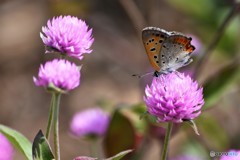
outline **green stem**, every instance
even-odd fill
[[[199,76],[202,71],[203,67],[205,66],[206,62],[209,58],[209,57],[212,52],[211,52],[217,45],[231,21],[235,16],[236,14],[237,16],[240,11],[240,3],[237,3],[233,5],[229,13],[224,20],[218,29],[217,29],[215,34],[212,40],[209,45],[203,53],[202,56],[197,63],[195,67],[194,77],[195,77]]]
[[[60,151],[59,136],[59,120],[58,122],[59,116],[59,112],[60,98],[61,94],[59,93],[53,93],[54,98],[55,96],[53,103],[53,116],[54,132],[54,144],[55,154],[55,158],[56,160],[60,160]]]
[[[51,127],[53,118],[53,105],[54,103],[52,102],[56,101],[54,99],[55,97],[53,93],[51,101],[49,114],[47,127],[46,132],[46,139],[49,140],[50,136],[49,136],[51,131]]]
[[[98,150],[97,143],[97,139],[90,139],[90,155],[93,157],[98,157]]]
[[[167,130],[166,133],[164,141],[164,143],[161,155],[162,155],[161,158],[161,160],[166,160],[167,157],[168,147],[169,142],[172,129],[173,125],[173,122],[168,122]]]

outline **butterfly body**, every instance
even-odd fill
[[[191,45],[191,37],[187,37],[181,33],[175,32],[169,32],[159,28],[155,27],[148,27],[143,29],[142,34],[143,43],[150,62],[150,63],[155,70],[155,71],[154,75],[157,76],[158,74],[165,73],[165,74],[174,71],[178,70],[177,69],[187,65],[192,62],[190,55],[193,51],[195,47]]]

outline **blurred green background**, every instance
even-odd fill
[[[182,69],[194,71],[194,68],[200,68],[196,76],[199,83],[204,86],[205,104],[203,113],[196,121],[201,136],[196,136],[190,127],[184,125],[177,128],[172,137],[169,156],[173,157],[181,154],[193,154],[202,156],[209,160],[209,151],[226,151],[232,148],[240,150],[240,82],[239,58],[240,50],[240,29],[239,4],[233,0],[180,0],[89,0],[1,0],[0,5],[0,89],[0,123],[11,127],[19,131],[32,141],[38,130],[46,128],[50,99],[50,95],[45,92],[43,88],[35,87],[32,78],[37,75],[39,65],[44,62],[55,57],[55,55],[44,55],[44,47],[39,35],[42,26],[46,25],[47,20],[60,15],[73,15],[85,20],[93,30],[94,41],[92,54],[86,55],[83,61],[70,60],[83,65],[81,72],[81,86],[68,94],[63,96],[60,109],[60,142],[62,159],[71,159],[80,155],[90,155],[88,142],[82,139],[77,140],[69,134],[69,125],[72,115],[81,109],[100,105],[113,111],[116,107],[122,106],[129,111],[134,111],[135,115],[121,113],[123,117],[126,115],[131,124],[140,130],[137,134],[131,135],[136,138],[139,133],[145,139],[132,147],[140,148],[142,143],[146,144],[142,159],[158,159],[160,152],[160,144],[163,137],[150,133],[150,128],[145,126],[145,121],[137,118],[145,110],[142,104],[145,85],[150,83],[151,76],[138,79],[130,75],[137,73],[144,73],[152,70],[143,47],[141,37],[141,31],[144,27],[151,26],[159,27],[169,31],[175,30],[196,37],[200,41],[199,52],[193,55],[194,63]],[[117,130],[123,139],[129,135],[124,129],[125,125],[120,123]],[[15,159],[20,160],[25,158],[16,151]],[[218,30],[225,24],[222,31]],[[206,51],[212,46],[205,57]],[[214,45],[214,36],[217,41]],[[229,15],[229,20],[224,22]]]

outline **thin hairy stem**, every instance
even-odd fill
[[[161,160],[166,160],[168,151],[168,147],[170,139],[172,129],[173,125],[173,122],[168,122],[167,130],[166,133],[164,141],[164,143],[161,155]]]
[[[239,12],[240,8],[240,4],[234,4],[231,10],[222,23],[216,32],[212,40],[209,45],[203,53],[201,58],[199,60],[196,66],[195,67],[194,77],[195,77],[199,76],[204,66],[204,62],[205,64],[207,60],[210,55],[211,52],[216,46],[220,40],[225,30],[229,24],[230,22],[236,14],[237,13]]]
[[[61,94],[59,93],[54,93],[53,95],[55,96],[53,104],[54,108],[53,106],[54,109],[53,114],[54,132],[54,144],[55,154],[55,158],[56,160],[60,160],[60,151],[59,136],[59,112],[60,98]]]
[[[53,118],[53,103],[55,100],[54,101],[55,96],[53,94],[52,97],[50,107],[48,121],[46,132],[46,139],[50,140],[48,139],[50,139],[50,135],[51,129]]]
[[[122,5],[132,22],[135,28],[137,28],[138,34],[142,29],[142,28],[146,26],[146,21],[141,12],[138,8],[138,7],[133,0],[119,0],[120,4]]]

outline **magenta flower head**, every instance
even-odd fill
[[[110,118],[102,109],[98,108],[92,108],[76,113],[73,117],[70,126],[70,130],[72,134],[79,137],[86,136],[103,136],[107,130],[110,119]]]
[[[13,160],[14,150],[12,146],[8,140],[4,135],[0,133],[0,160]]]
[[[76,18],[78,17],[66,16],[61,16],[54,18],[52,20],[48,20],[47,25],[47,26],[42,27],[42,32],[44,33],[40,33],[40,36],[43,42],[47,47],[46,48],[46,53],[50,53],[53,51],[57,51],[64,55],[75,57],[81,60],[83,58],[83,54],[86,53],[91,53],[92,51],[90,48],[94,40],[92,37],[92,29],[89,29],[85,22],[83,20]]]
[[[221,153],[223,154],[220,158],[220,160],[240,160],[240,150],[232,150],[234,149],[227,151],[229,152],[225,152]],[[212,157],[215,156],[215,152],[214,155],[211,155]],[[213,153],[214,152],[210,153],[213,154]]]
[[[190,77],[183,74],[179,72],[173,72],[168,74],[163,74],[158,77],[154,78],[151,85],[145,88],[145,95],[144,100],[146,104],[148,113],[156,117],[159,122],[171,122],[178,123],[182,122],[186,120],[191,120],[195,118],[200,115],[202,107],[204,103],[203,96],[203,89],[197,85],[199,84],[193,81]]]
[[[42,86],[46,88],[52,87],[52,86],[64,91],[69,91],[79,86],[80,82],[80,71],[78,67],[75,64],[63,59],[57,60],[59,59],[54,59],[54,60],[46,62],[44,65],[41,65],[39,71],[38,76],[37,78],[33,77],[34,82],[36,86]]]

